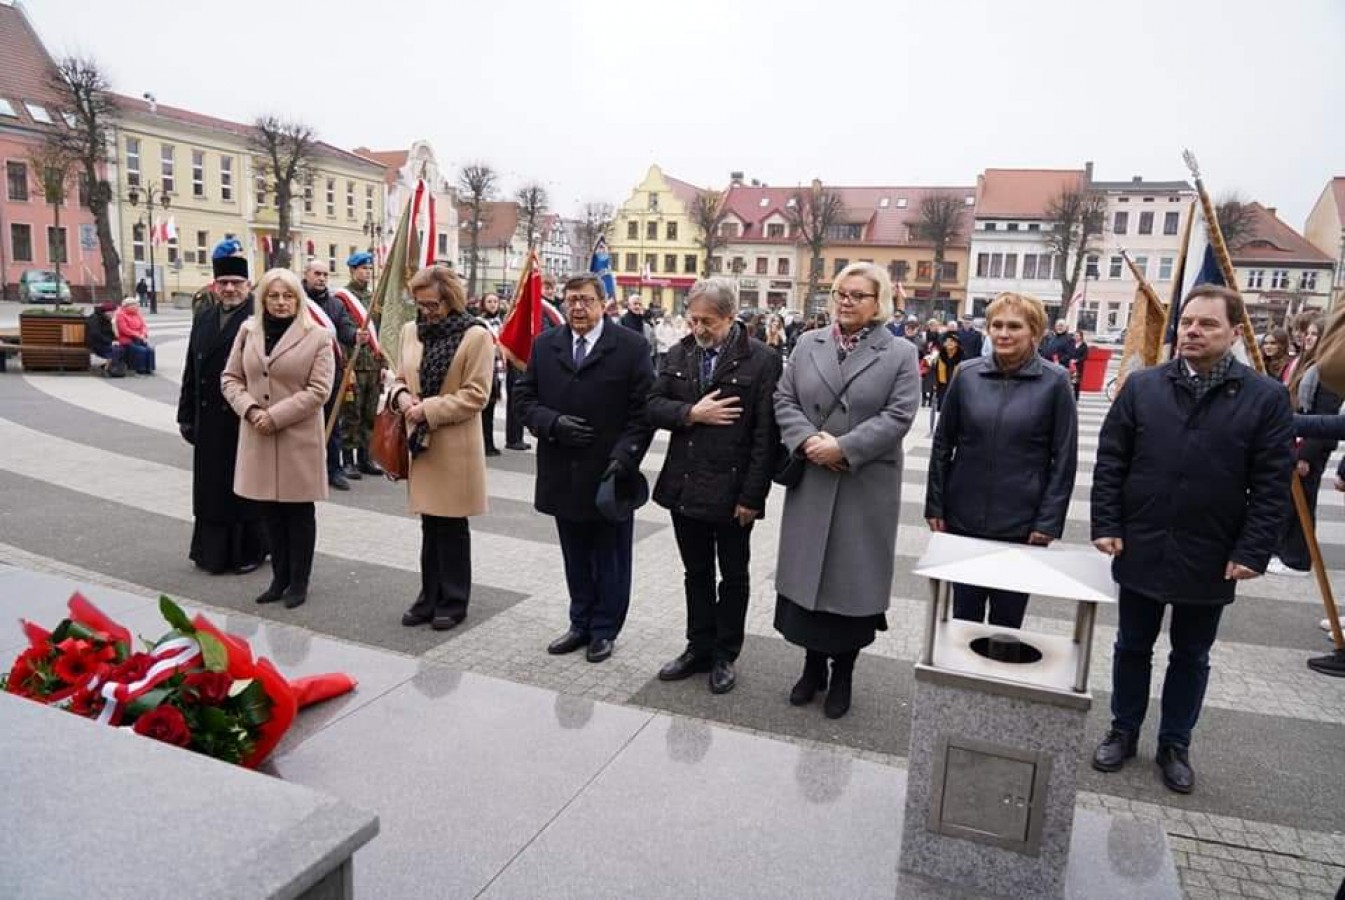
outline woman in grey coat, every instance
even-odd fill
[[[808,461],[802,480],[787,492],[781,528],[776,579],[777,601],[774,626],[787,640],[807,650],[803,674],[790,693],[790,703],[803,706],[828,685],[827,660],[831,659],[830,686],[824,708],[828,718],[839,718],[849,711],[853,669],[859,650],[873,642],[877,630],[886,630],[899,515],[903,457],[901,444],[921,403],[917,352],[910,342],[894,337],[883,325],[892,316],[892,286],[885,269],[859,262],[842,269],[832,286],[831,297],[835,325],[802,334],[775,392],[776,417],[784,447]]]

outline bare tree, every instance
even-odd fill
[[[52,207],[54,231],[61,242],[49,248],[59,286],[61,278],[61,264],[68,261],[68,238],[61,227],[60,211],[68,198],[70,182],[74,173],[76,162],[58,142],[49,140],[37,148],[29,157],[35,191],[41,195],[44,202]]]
[[[87,205],[93,217],[99,242],[105,289],[108,296],[119,298],[123,296],[120,267],[121,262],[110,223],[109,211],[113,198],[113,189],[104,176],[111,145],[111,128],[117,113],[110,82],[93,59],[67,55],[58,62],[50,82],[59,97],[60,117],[66,126],[53,128],[48,139],[49,145],[70,160],[73,168],[78,169],[87,187]]]
[[[549,210],[549,194],[542,185],[534,182],[521,187],[516,194],[520,218],[526,229],[528,247],[530,251],[536,244],[539,238],[538,227],[542,218]]]
[[[1074,296],[1088,255],[1097,249],[1097,240],[1102,233],[1106,204],[1104,195],[1085,187],[1063,189],[1048,201],[1045,211],[1048,229],[1043,235],[1042,241],[1057,257],[1056,263],[1061,287],[1060,316],[1065,315]]]
[[[1224,240],[1230,250],[1236,249],[1249,241],[1255,234],[1257,215],[1251,204],[1236,193],[1231,193],[1220,198],[1215,207],[1216,215]]]
[[[277,241],[267,261],[267,267],[289,267],[293,258],[290,237],[293,198],[296,187],[311,175],[317,144],[316,132],[308,125],[295,121],[285,120],[273,115],[264,115],[255,120],[250,144],[254,152],[261,157],[257,164],[257,174],[266,180],[273,195],[277,213]]]
[[[839,222],[844,210],[844,204],[838,193],[825,187],[820,180],[814,179],[810,188],[796,190],[787,202],[786,216],[794,227],[796,237],[810,249],[810,260],[806,303],[809,308],[814,307],[822,277],[823,251],[830,237],[830,232]]]
[[[723,191],[705,190],[697,193],[688,210],[688,215],[699,233],[696,242],[702,248],[704,255],[702,270],[703,277],[708,277],[711,273],[711,261],[714,256],[728,242],[720,228],[728,212]]]
[[[589,202],[584,204],[581,218],[578,223],[577,232],[579,238],[584,244],[585,261],[600,237],[609,238],[615,219],[615,207],[609,202]]]
[[[949,192],[932,192],[923,196],[918,206],[916,221],[912,227],[913,236],[919,241],[931,243],[934,254],[934,269],[931,290],[932,304],[938,304],[946,252],[949,246],[962,238],[963,218],[967,207],[963,196]]]
[[[468,280],[468,296],[476,296],[479,254],[480,234],[487,223],[483,214],[485,204],[495,196],[498,177],[493,167],[483,161],[466,164],[459,175],[458,186],[459,199],[469,212],[469,217],[466,223],[470,250]]]

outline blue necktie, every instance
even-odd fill
[[[718,351],[714,349],[704,350],[702,357],[700,377],[702,384],[708,386],[713,372]]]
[[[586,338],[580,335],[577,339],[574,350],[574,365],[576,369],[580,368],[586,356]]]

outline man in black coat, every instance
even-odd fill
[[[981,356],[984,336],[976,327],[974,318],[969,314],[964,314],[962,318],[961,325],[957,330],[957,334],[960,341],[964,357],[969,359]]]
[[[343,351],[337,361],[336,377],[332,392],[324,409],[324,422],[331,417],[339,390],[345,362],[350,357],[357,339],[357,328],[340,299],[332,295],[328,288],[329,272],[326,262],[313,258],[303,272],[303,285],[307,296],[320,306],[335,326],[337,341]],[[342,438],[339,421],[332,430],[327,449],[327,470],[329,487],[347,492],[350,488],[341,459]]]
[[[737,683],[733,665],[742,648],[750,589],[750,539],[753,522],[763,514],[778,437],[773,410],[773,394],[782,369],[778,352],[748,335],[746,327],[735,321],[736,301],[733,284],[724,278],[710,278],[693,285],[687,299],[687,317],[692,333],[670,349],[647,403],[650,426],[671,430],[670,448],[653,494],[655,502],[671,511],[674,531],[685,570],[688,646],[683,653],[660,669],[659,679],[673,682],[707,670],[712,693],[727,693]],[[716,605],[715,560],[719,561],[721,578]]]
[[[567,280],[563,292],[568,327],[547,330],[536,337],[526,371],[516,385],[520,415],[538,439],[535,509],[555,517],[571,600],[569,630],[547,647],[551,654],[565,654],[587,646],[587,660],[595,663],[609,658],[629,605],[633,527],[632,511],[609,520],[595,503],[599,485],[608,476],[626,491],[641,477],[638,470],[651,436],[646,417],[646,401],[654,377],[645,338],[604,317],[605,292],[598,276],[585,274]]]
[[[1209,655],[1224,607],[1234,601],[1236,582],[1262,575],[1290,514],[1293,418],[1283,386],[1234,360],[1230,351],[1241,330],[1243,311],[1241,296],[1223,287],[1199,285],[1186,297],[1180,315],[1177,339],[1178,360],[1131,374],[1102,427],[1092,488],[1092,534],[1094,546],[1113,557],[1113,575],[1119,586],[1119,623],[1113,663],[1112,726],[1092,760],[1100,771],[1117,771],[1134,753],[1149,699],[1152,652],[1166,607],[1171,605],[1170,654],[1163,688],[1157,759],[1167,788],[1189,794],[1195,782],[1187,751],[1208,680]]]
[[[230,571],[245,573],[257,569],[266,555],[266,542],[259,509],[254,502],[235,496],[233,488],[240,419],[221,394],[221,376],[240,326],[253,314],[253,301],[248,292],[248,261],[239,248],[236,255],[228,248],[217,250],[212,261],[215,278],[213,291],[216,301],[203,307],[193,320],[182,378],[177,418],[181,435],[193,448],[193,504],[194,526],[189,556],[198,567],[217,574]]]

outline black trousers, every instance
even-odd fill
[[[488,450],[495,450],[494,437],[494,423],[495,409],[500,393],[500,382],[498,378],[492,377],[492,383],[491,392],[487,403],[483,408],[481,413],[483,430],[484,447]]]
[[[958,583],[953,583],[953,616],[959,619],[981,622],[985,622],[987,603],[989,607],[989,624],[1017,629],[1021,628],[1030,594]]]
[[[1285,565],[1297,570],[1306,571],[1311,569],[1311,558],[1306,537],[1295,506],[1286,525],[1286,531],[1281,541],[1279,556]],[[1315,528],[1318,496],[1322,478],[1322,472],[1313,467],[1308,476],[1302,479],[1303,486],[1312,520]]]
[[[570,619],[572,628],[593,638],[615,639],[623,626],[629,606],[632,566],[633,517],[620,522],[601,520],[576,521],[557,517],[555,521],[563,555],[567,585],[571,600]]]
[[[467,612],[472,584],[470,532],[467,517],[453,518],[422,515],[421,592],[411,610],[415,613],[439,617],[464,618]]]
[[[672,519],[675,536],[685,571],[684,580],[687,611],[687,637],[689,650],[698,655],[724,661],[735,661],[742,650],[750,591],[749,565],[752,524],[742,528],[735,520],[717,523],[696,520],[673,512]],[[716,560],[719,567],[718,595],[716,600]]]
[[[521,379],[522,373],[517,371],[511,366],[507,366],[505,375],[506,399],[506,444],[515,444],[522,443],[524,439],[524,428],[521,415],[518,409],[515,397],[515,383]]]
[[[315,504],[311,502],[298,503],[259,501],[271,550],[271,561],[274,587],[296,591],[306,591],[310,580],[316,541]]]

